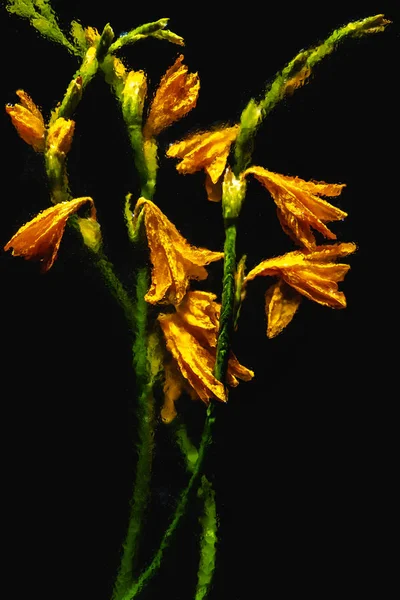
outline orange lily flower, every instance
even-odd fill
[[[51,267],[56,259],[59,247],[68,218],[73,214],[77,212],[82,205],[88,202],[91,204],[91,219],[95,220],[96,216],[93,200],[89,197],[82,197],[65,202],[59,203],[41,212],[33,219],[21,227],[5,246],[4,250],[12,249],[13,256],[22,256],[26,259],[31,260],[31,259],[40,260],[42,264],[42,272],[48,271]]]
[[[227,394],[224,384],[216,379],[213,372],[216,356],[217,335],[219,322],[220,306],[215,300],[216,296],[208,292],[196,291],[189,291],[174,313],[159,315],[158,319],[165,338],[167,347],[173,358],[173,364],[168,366],[166,374],[165,393],[165,401],[162,413],[163,419],[168,422],[173,419],[176,414],[174,403],[179,397],[183,389],[187,388],[192,397],[200,399],[207,405],[211,399],[216,399],[222,402],[227,402]],[[235,356],[231,354],[228,364],[227,383],[234,387],[238,385],[238,379],[249,381],[254,377],[254,373],[239,363]]]
[[[199,78],[197,73],[188,73],[188,69],[182,62],[184,58],[181,54],[172,66],[170,67],[162,78],[151,105],[146,123],[143,132],[145,138],[149,138],[154,137],[171,124],[185,116],[196,104],[199,92],[200,84]]]
[[[204,169],[206,173],[206,188],[209,200],[218,201],[221,199],[222,187],[220,180],[225,169],[231,146],[235,140],[239,132],[239,125],[231,127],[225,127],[211,131],[197,133],[171,145],[167,152],[167,157],[182,158],[181,162],[177,164],[177,169],[180,174],[190,174]]]
[[[215,252],[204,248],[200,248],[190,245],[187,241],[154,203],[144,198],[139,198],[134,211],[134,228],[139,218],[143,218],[150,250],[150,259],[153,265],[151,286],[145,297],[146,301],[152,304],[160,303],[165,304],[169,303],[176,305],[180,303],[185,295],[191,279],[202,280],[207,277],[207,271],[203,266],[223,258],[223,252]]]
[[[246,170],[243,175],[253,174],[268,190],[276,203],[278,215],[283,229],[295,242],[310,250],[316,247],[316,242],[311,227],[318,231],[328,239],[336,239],[336,236],[324,223],[344,219],[348,214],[324,200],[319,196],[334,197],[339,195],[346,184],[330,184],[323,182],[306,181],[296,177],[292,177],[275,173],[258,166],[254,166]]]
[[[338,290],[338,282],[342,281],[350,268],[348,264],[334,263],[337,258],[346,256],[356,251],[356,245],[352,243],[340,243],[338,244],[317,246],[313,251],[307,252],[298,251],[290,252],[280,257],[270,259],[263,261],[248,273],[244,280],[244,284],[258,276],[277,276],[282,281],[268,290],[266,297],[266,310],[268,322],[267,337],[274,337],[291,321],[299,305],[299,293],[320,304],[334,308],[346,308],[346,299],[344,294]],[[294,294],[289,290],[288,286],[298,293]]]
[[[20,103],[6,106],[6,111],[10,116],[13,124],[21,138],[33,147],[36,151],[40,152],[44,151],[45,145],[45,127],[43,117],[40,111],[26,92],[18,89],[16,93],[20,99]]]

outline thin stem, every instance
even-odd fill
[[[211,483],[203,474],[197,496],[202,499],[203,507],[203,513],[199,520],[202,528],[199,543],[200,547],[199,552],[200,555],[195,596],[195,600],[202,600],[207,597],[213,577],[215,566],[217,534],[217,516],[215,494]],[[195,467],[198,457],[198,453],[188,436],[185,426],[182,424],[176,429],[176,436],[178,444],[186,460],[186,466],[188,471],[192,473]]]
[[[135,315],[136,323],[135,340],[133,346],[133,361],[137,378],[138,401],[137,405],[138,421],[138,460],[127,533],[123,547],[123,553],[119,570],[114,588],[113,599],[118,600],[124,597],[132,582],[134,564],[137,558],[138,547],[149,494],[153,451],[154,407],[152,396],[152,384],[148,371],[147,340],[147,304],[144,299],[148,284],[147,268],[141,268],[138,273],[137,278]]]
[[[221,383],[225,381],[229,355],[230,347],[231,335],[233,328],[233,312],[235,296],[236,245],[237,221],[233,220],[225,223],[224,263],[222,301],[219,325],[219,333],[215,369],[215,376]]]
[[[211,435],[212,425],[216,419],[213,416],[213,406],[211,403],[208,408],[203,432],[198,452],[198,458],[187,486],[182,492],[175,511],[174,516],[169,526],[163,536],[158,550],[154,556],[149,566],[145,569],[136,582],[134,582],[127,592],[120,600],[131,600],[137,596],[140,592],[144,585],[155,573],[160,566],[164,552],[168,547],[170,539],[184,513],[192,490],[198,479],[205,455],[206,449],[211,440]]]
[[[136,319],[135,318],[135,307],[132,300],[114,271],[113,265],[104,254],[101,254],[95,262],[96,267],[99,269],[109,289],[122,308],[124,312],[127,321],[131,329],[135,328]]]

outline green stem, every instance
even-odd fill
[[[192,490],[199,476],[204,459],[207,446],[211,441],[211,435],[212,425],[216,419],[213,416],[213,406],[211,403],[207,410],[207,414],[203,432],[198,452],[198,458],[187,486],[182,492],[175,511],[174,516],[169,526],[163,536],[158,550],[154,556],[150,565],[146,568],[121,599],[122,600],[131,600],[136,597],[146,583],[155,573],[160,566],[164,552],[168,547],[170,539],[184,513]]]
[[[225,381],[230,349],[231,334],[233,329],[233,313],[235,297],[235,281],[236,259],[236,247],[237,219],[225,222],[224,264],[222,300],[219,327],[219,333],[215,369],[215,375],[218,380],[223,382]]]
[[[137,290],[135,311],[136,321],[135,340],[133,346],[133,360],[137,379],[138,401],[137,409],[138,419],[138,460],[127,533],[123,547],[123,554],[113,593],[113,600],[119,600],[124,597],[132,582],[134,565],[137,559],[138,547],[150,490],[150,482],[153,450],[154,406],[152,399],[152,382],[149,376],[147,349],[147,304],[144,299],[148,285],[147,268],[141,268],[137,276]]]
[[[203,474],[198,492],[198,497],[202,499],[203,505],[203,513],[199,520],[201,524],[201,533],[199,541],[199,552],[200,556],[197,583],[195,596],[195,600],[202,600],[207,597],[212,580],[215,567],[217,532],[217,516],[215,494],[212,485]],[[181,423],[176,430],[176,438],[179,446],[186,460],[186,466],[188,471],[192,473],[195,467],[198,457],[198,453],[188,436],[185,426]]]
[[[135,311],[135,307],[129,295],[124,288],[121,282],[115,273],[113,265],[104,254],[101,253],[95,262],[95,264],[100,271],[109,289],[122,308],[124,312],[127,321],[132,331],[135,327],[136,319]]]

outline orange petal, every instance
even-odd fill
[[[335,235],[324,223],[344,219],[348,214],[317,196],[339,196],[344,186],[343,184],[328,184],[324,182],[305,181],[299,178],[278,174],[256,166],[246,170],[245,175],[252,174],[266,187],[272,196],[277,206],[279,219],[285,232],[298,243],[310,250],[315,247],[315,239],[311,231],[311,226],[329,239],[336,239]]]
[[[69,152],[72,142],[73,135],[75,127],[75,122],[72,120],[59,117],[52,124],[49,129],[46,142],[47,148],[57,152],[61,152],[65,154]]]
[[[213,373],[215,358],[206,348],[202,347],[195,337],[188,332],[179,318],[176,314],[165,314],[159,315],[158,320],[165,336],[167,347],[174,358],[183,376],[189,383],[203,402],[208,403],[211,397],[224,402],[227,400],[224,385],[216,379]]]
[[[21,227],[6,245],[3,250],[13,249],[12,254],[15,256],[21,256],[28,260],[33,259],[42,261],[42,271],[44,272],[49,270],[56,259],[58,250],[68,218],[78,210],[85,203],[90,202],[92,207],[92,218],[94,213],[94,207],[93,200],[89,197],[82,197],[66,202],[57,204],[41,212],[33,219]]]
[[[198,133],[189,137],[182,141],[171,145],[167,152],[167,156],[172,157],[178,157],[183,159],[177,166],[177,171],[183,174],[193,173],[209,166],[211,170],[210,178],[215,182],[218,173],[222,174],[225,166],[230,147],[237,136],[239,131],[239,125],[223,128],[214,131]],[[211,165],[218,159],[215,165],[215,170]]]
[[[267,320],[267,334],[268,338],[272,338],[278,335],[292,320],[301,302],[301,295],[295,292],[282,280],[275,283],[267,290],[265,297],[265,308]]]
[[[190,279],[201,280],[207,278],[207,272],[204,266],[223,257],[223,253],[191,246],[187,241],[154,203],[141,197],[137,202],[134,213],[134,222],[138,219],[140,212],[144,210],[144,220],[150,253],[150,259],[153,265],[151,286],[146,296],[146,301],[153,304],[160,303],[171,303],[176,305],[180,303],[186,294]]]
[[[349,243],[319,246],[313,251],[309,252],[293,251],[282,256],[263,261],[248,273],[245,279],[245,284],[259,275],[268,276],[278,276],[301,294],[318,303],[336,308],[342,308],[346,306],[346,301],[343,293],[338,291],[337,282],[342,280],[349,269],[349,265],[331,262],[330,260],[350,254],[356,250],[355,244]]]
[[[45,146],[45,128],[42,115],[28,95],[20,89],[17,93],[21,99],[21,104],[17,104],[13,106],[9,105],[6,106],[6,111],[11,118],[13,124],[21,138],[39,152],[43,151]]]
[[[148,118],[143,132],[145,137],[151,137],[157,135],[164,129],[174,122],[185,116],[196,104],[199,92],[200,85],[199,78],[197,73],[188,73],[188,68],[182,64],[184,58],[181,54],[177,59],[172,67],[170,67],[163,77],[157,90],[150,108]]]
[[[165,380],[163,385],[164,401],[161,411],[161,417],[164,423],[170,423],[175,417],[177,413],[175,407],[175,403],[181,395],[183,390],[183,381],[181,375],[172,363],[167,363],[164,367]]]

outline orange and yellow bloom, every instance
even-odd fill
[[[16,93],[20,99],[20,103],[6,106],[6,111],[11,118],[13,124],[21,138],[33,147],[36,151],[41,152],[45,150],[45,126],[42,114],[30,97],[25,91],[18,89]]]
[[[173,419],[176,413],[175,402],[185,388],[193,398],[197,398],[208,404],[211,399],[216,399],[222,402],[227,402],[227,393],[224,384],[216,379],[214,373],[220,306],[215,300],[216,296],[208,292],[198,291],[189,291],[174,313],[159,315],[158,319],[166,341],[167,348],[172,355],[173,361],[168,366],[166,372],[166,380],[164,388],[165,400],[162,415],[163,419],[168,422]],[[238,379],[248,381],[254,377],[253,371],[241,365],[232,353],[228,361],[227,384],[234,387],[238,385]]]
[[[89,202],[91,206],[91,219],[96,220],[96,215],[93,200],[89,197],[82,197],[65,202],[59,203],[41,212],[33,219],[21,227],[5,246],[4,250],[12,249],[13,256],[21,256],[29,260],[39,260],[42,264],[42,271],[45,272],[49,270],[55,261],[67,221],[70,216],[78,211],[80,207]]]
[[[177,165],[178,172],[182,174],[190,174],[202,170],[206,171],[206,189],[210,200],[217,201],[221,199],[221,195],[222,187],[218,185],[225,169],[231,146],[235,140],[239,132],[239,125],[229,127],[225,127],[211,131],[202,132],[194,134],[179,142],[172,144],[167,151],[167,156],[182,159]]]
[[[223,258],[223,253],[193,246],[180,234],[176,228],[153,202],[144,198],[139,198],[134,211],[134,227],[137,223],[139,218],[144,219],[144,223],[150,252],[150,258],[152,265],[152,279],[151,286],[145,297],[146,301],[152,304],[179,304],[185,296],[191,279],[202,280],[207,277],[205,265]]]
[[[49,127],[46,140],[46,152],[59,153],[66,155],[70,150],[75,127],[75,123],[73,120],[60,117],[59,116]]]
[[[306,181],[296,177],[292,177],[275,173],[258,166],[248,168],[244,173],[244,176],[251,174],[255,176],[268,190],[276,203],[278,216],[283,229],[295,242],[310,250],[316,247],[315,238],[310,228],[313,228],[329,239],[336,239],[336,235],[327,227],[325,223],[344,219],[348,214],[324,200],[320,196],[332,197],[339,196],[345,184],[329,184],[324,182]]]
[[[282,256],[265,260],[249,272],[243,281],[245,285],[257,276],[276,276],[287,285],[280,283],[268,290],[266,300],[266,309],[268,321],[268,337],[274,337],[291,321],[299,305],[299,296],[288,290],[288,286],[305,297],[322,305],[334,308],[346,308],[346,299],[344,293],[338,290],[338,282],[342,281],[350,268],[348,264],[333,262],[338,258],[346,256],[354,252],[357,246],[353,243],[339,243],[331,245],[324,245],[316,247],[313,251],[293,251]]]
[[[186,115],[196,104],[199,92],[200,84],[199,78],[197,73],[188,73],[188,68],[183,63],[184,55],[180,55],[175,62],[167,71],[162,78],[159,86],[151,103],[147,120],[143,132],[145,138],[150,138],[156,136],[163,130],[173,123]]]

